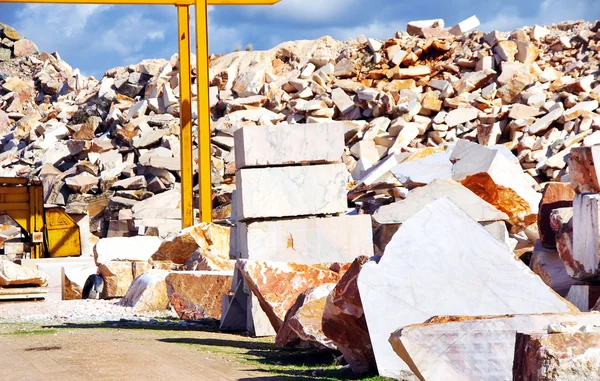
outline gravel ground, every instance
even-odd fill
[[[113,300],[82,300],[60,301],[40,301],[0,302],[0,323],[28,323],[51,324],[76,323],[90,323],[121,320],[148,321],[155,319],[176,319],[177,315],[172,310],[155,312],[138,312],[129,307],[118,306],[119,299]]]

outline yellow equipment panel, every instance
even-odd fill
[[[50,257],[58,257],[79,256],[81,253],[81,249],[79,227],[69,215],[59,208],[48,208],[45,212],[47,240],[48,250]]]

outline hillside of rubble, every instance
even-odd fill
[[[572,147],[600,144],[598,65],[600,61],[600,23],[572,22],[544,27],[522,28],[509,33],[443,29],[443,25],[415,23],[383,42],[363,36],[344,42],[325,37],[317,40],[286,42],[267,51],[235,52],[210,58],[214,219],[229,219],[231,211],[231,194],[235,187],[234,130],[252,125],[344,122],[346,147],[344,161],[349,173],[349,199],[360,212],[373,213],[381,206],[405,197],[410,188],[428,183],[416,173],[393,173],[386,160],[393,156],[399,162],[441,152],[463,139],[487,146],[502,145],[516,157],[527,183],[537,192],[543,182],[562,179],[566,174],[564,158]],[[45,203],[62,206],[70,213],[89,213],[92,232],[97,237],[131,236],[140,234],[165,235],[179,230],[179,116],[178,57],[150,60],[108,70],[101,79],[87,78],[54,53],[39,52],[35,45],[6,24],[0,24],[0,175],[38,178],[44,183]],[[197,158],[197,136],[194,132],[194,154]]]

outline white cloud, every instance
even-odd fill
[[[149,31],[147,34],[147,39],[150,40],[164,40],[165,36],[165,31],[163,30],[156,30],[154,31]]]
[[[340,16],[349,9],[359,11],[361,7],[366,7],[368,4],[359,0],[283,0],[271,6],[250,6],[244,8],[244,12],[250,16],[257,17],[258,19],[263,18],[281,20],[285,22],[301,22],[316,23],[338,21]]]

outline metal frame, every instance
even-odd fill
[[[194,224],[193,205],[193,170],[192,147],[192,107],[190,53],[190,35],[189,6],[195,6],[196,32],[197,82],[199,157],[198,162],[199,168],[200,222],[212,222],[211,159],[210,130],[210,116],[208,62],[208,5],[273,5],[281,0],[0,0],[0,3],[48,3],[81,4],[158,5],[175,5],[177,9],[180,77],[180,117],[181,193],[182,229]]]

